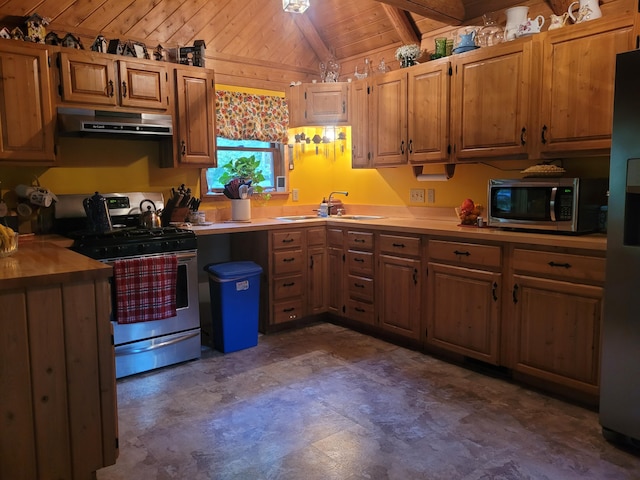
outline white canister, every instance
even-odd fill
[[[251,218],[251,199],[231,199],[231,220],[236,221],[249,221]]]

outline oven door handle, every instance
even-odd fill
[[[142,347],[116,348],[116,355],[126,355],[137,354],[147,352],[155,349],[164,347],[169,346],[194,337],[198,336],[201,332],[197,331],[188,334],[177,337],[158,343],[152,344],[146,347]]]
[[[552,222],[556,222],[556,217],[555,206],[557,191],[557,187],[552,187],[551,191],[550,202],[549,200],[550,214],[550,218]]]

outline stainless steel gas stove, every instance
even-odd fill
[[[117,262],[130,259],[177,256],[177,270],[175,290],[176,315],[159,320],[124,323],[118,321],[115,283],[119,279],[114,275],[112,279],[112,311],[111,320],[113,325],[116,362],[116,377],[119,378],[200,357],[201,339],[199,312],[197,268],[197,237],[192,231],[171,226],[147,229],[139,226],[140,208],[142,200],[151,200],[158,211],[164,207],[162,193],[131,192],[127,193],[104,193],[114,229],[103,233],[94,232],[88,224],[82,201],[92,195],[60,195],[56,207],[54,231],[75,240],[71,249],[89,257],[115,266]]]

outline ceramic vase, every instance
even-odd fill
[[[251,221],[251,199],[231,199],[231,221]]]
[[[505,10],[507,21],[505,29],[504,36],[505,41],[509,41],[515,39],[520,25],[526,22],[528,18],[529,8],[528,6],[517,6]]]

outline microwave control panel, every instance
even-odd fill
[[[573,216],[573,187],[561,187],[558,192],[556,202],[556,219],[559,221],[571,221]]]

